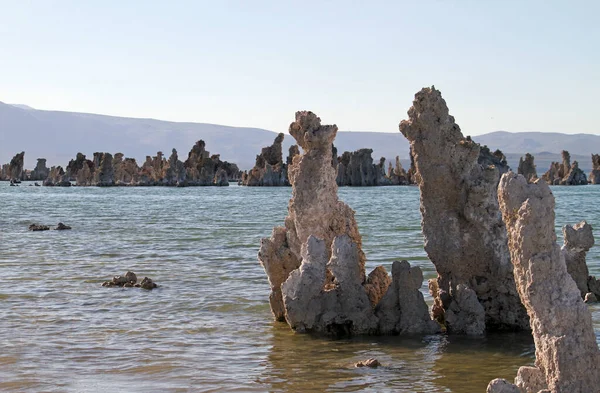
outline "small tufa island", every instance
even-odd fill
[[[390,161],[386,173],[385,158],[381,158],[378,164],[373,163],[372,154],[373,150],[365,148],[352,152],[347,151],[338,157],[336,147],[331,144],[332,153],[331,165],[336,173],[336,185],[341,186],[376,186],[407,185],[414,184],[414,168],[412,164],[408,173],[403,168],[397,155],[394,168]],[[285,135],[281,132],[275,139],[273,145],[263,148],[261,152],[256,158],[255,166],[249,171],[243,173],[239,184],[246,186],[290,186],[289,170],[294,158],[300,154],[298,144],[292,145],[289,150],[288,156],[285,162],[283,161],[282,144]]]
[[[184,162],[180,161],[176,149],[172,150],[171,155],[167,160],[160,151],[155,157],[148,156],[140,168],[134,158],[125,158],[121,152],[114,155],[107,153],[94,153],[92,160],[87,159],[84,154],[78,153],[75,159],[69,161],[65,171],[60,165],[47,169],[45,159],[39,159],[36,167],[33,171],[27,172],[23,170],[24,151],[18,154],[7,164],[3,165],[0,174],[0,180],[10,180],[11,184],[25,180],[41,180],[45,186],[72,186],[74,181],[76,186],[175,186],[179,187],[194,186],[228,186],[230,181],[235,181],[240,178],[241,173],[237,165],[226,161],[221,161],[219,155],[212,155],[206,150],[204,141],[200,140],[193,146]]]
[[[298,112],[288,131],[302,149],[285,165],[292,191],[284,226],[275,227],[270,237],[261,240],[258,259],[265,271],[270,285],[269,303],[275,320],[287,323],[296,332],[331,336],[366,335],[433,334],[441,332],[479,336],[494,331],[531,331],[536,349],[535,365],[520,367],[514,382],[496,378],[488,384],[487,393],[588,393],[597,391],[600,384],[600,355],[587,303],[599,298],[600,280],[590,276],[585,261],[587,251],[595,244],[591,226],[585,222],[563,226],[564,244],[562,248],[556,244],[554,198],[546,180],[538,178],[531,154],[521,160],[518,175],[510,171],[502,154],[481,146],[462,134],[439,91],[432,87],[417,92],[407,119],[400,122],[400,131],[409,140],[414,164],[414,178],[419,188],[425,249],[437,272],[437,278],[429,280],[429,289],[434,299],[433,308],[429,310],[420,291],[423,279],[422,271],[405,261],[393,261],[391,276],[380,265],[367,275],[361,237],[352,209],[339,199],[333,144],[337,131],[336,125],[321,125],[321,120],[311,111]],[[552,184],[576,184],[583,178],[576,163],[570,164],[567,152],[561,165],[551,165]]]

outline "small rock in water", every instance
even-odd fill
[[[585,299],[584,302],[587,303],[594,303],[598,302],[598,300],[594,293],[593,293],[590,292],[585,295]]]
[[[121,276],[114,276],[112,280],[102,283],[102,287],[122,287],[129,288],[134,287],[146,289],[150,290],[159,286],[155,283],[154,283],[152,279],[146,277],[139,283],[137,283],[137,276],[133,271],[128,271],[125,275]]]
[[[128,283],[130,283],[135,284],[137,281],[137,277],[135,273],[131,271],[129,271],[125,274],[125,278]]]
[[[49,226],[37,224],[32,224],[27,228],[31,231],[43,231],[51,229],[49,227]]]
[[[71,228],[71,227],[66,225],[61,222],[60,221],[55,229],[56,230],[70,230]]]
[[[146,277],[141,281],[140,286],[141,288],[145,289],[150,290],[157,287],[157,284],[152,281],[153,280],[147,277]]]
[[[381,364],[377,359],[373,358],[369,358],[369,359],[357,362],[355,365],[355,367],[363,367],[376,368],[380,366],[381,366]]]
[[[503,379],[498,378],[493,380],[489,383],[485,393],[520,393],[521,391],[517,386]]]

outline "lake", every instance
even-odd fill
[[[513,379],[519,366],[533,363],[534,349],[530,334],[491,334],[483,338],[446,336],[404,337],[365,337],[337,340],[295,334],[284,324],[273,322],[268,303],[269,285],[256,257],[260,238],[269,236],[274,225],[283,225],[292,188],[206,187],[182,188],[146,187],[109,188],[83,187],[60,188],[44,187],[9,187],[7,182],[0,182],[0,384],[0,391],[33,392],[331,392],[483,392],[491,379],[498,377]],[[405,259],[423,269],[426,280],[436,275],[424,251],[420,227],[419,192],[417,187],[339,188],[340,197],[355,210],[367,259],[367,273],[382,263],[390,272],[392,260]],[[596,239],[600,242],[600,186],[551,187],[556,197],[557,235],[562,225],[586,219],[594,228]],[[136,288],[103,288],[100,283],[129,270],[155,280],[161,287],[150,292]],[[74,228],[70,231],[28,232],[31,222],[55,226],[60,221]],[[591,274],[600,276],[600,247],[596,246],[587,254]],[[353,362],[374,356],[385,366],[377,369],[353,368]],[[600,331],[600,305],[591,305],[597,336]],[[424,281],[423,290],[427,302],[432,303]]]

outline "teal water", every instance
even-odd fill
[[[269,289],[265,274],[256,259],[260,237],[269,236],[273,226],[283,224],[291,188],[208,187],[204,188],[91,188],[10,187],[2,181],[0,193],[0,391],[31,392],[303,392],[482,392],[493,377],[513,378],[518,367],[532,362],[534,348],[527,334],[490,335],[484,338],[448,337],[444,336],[363,338],[332,340],[293,334],[286,325],[272,322],[268,304]],[[417,187],[379,187],[375,188],[340,188],[340,197],[355,209],[368,260],[367,271],[382,263],[389,270],[394,259],[405,259],[422,267],[427,279],[436,275],[423,250],[420,229],[419,194]],[[595,207],[600,197],[600,186],[553,187],[557,202],[557,234],[563,224],[587,220],[595,229],[596,239],[600,239],[600,212]],[[128,270],[153,278],[162,287],[152,290],[101,288],[100,283]],[[33,222],[54,225],[60,221],[72,226],[72,231],[29,232],[26,227]],[[352,368],[354,361],[376,356],[385,367],[373,370]],[[596,245],[587,256],[591,273],[600,276],[600,250]],[[596,327],[600,331],[600,306],[591,306]],[[424,286],[427,301],[431,300]]]

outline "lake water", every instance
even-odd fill
[[[260,238],[269,236],[273,226],[283,224],[291,188],[206,187],[192,188],[91,188],[12,187],[0,182],[0,391],[31,392],[393,392],[484,392],[489,380],[498,377],[513,378],[519,366],[532,363],[535,351],[529,334],[501,334],[478,338],[446,336],[406,337],[366,337],[343,340],[333,340],[292,333],[287,325],[273,322],[268,305],[269,285],[256,257]],[[375,188],[340,188],[340,197],[354,209],[364,243],[368,272],[381,263],[389,270],[394,259],[406,259],[422,268],[427,279],[436,275],[424,252],[420,230],[419,193],[417,187],[379,187]],[[595,237],[600,240],[600,186],[553,187],[557,202],[557,234],[562,225],[585,219],[595,228]],[[128,270],[153,278],[161,287],[152,291],[100,287],[100,283]],[[32,223],[55,225],[60,221],[74,228],[70,231],[28,232],[27,227]],[[600,249],[597,245],[587,254],[591,274],[600,275]],[[374,369],[354,369],[353,362],[371,357],[377,357],[385,367]],[[591,305],[597,333],[600,329],[600,306]],[[427,302],[432,301],[424,286]]]

